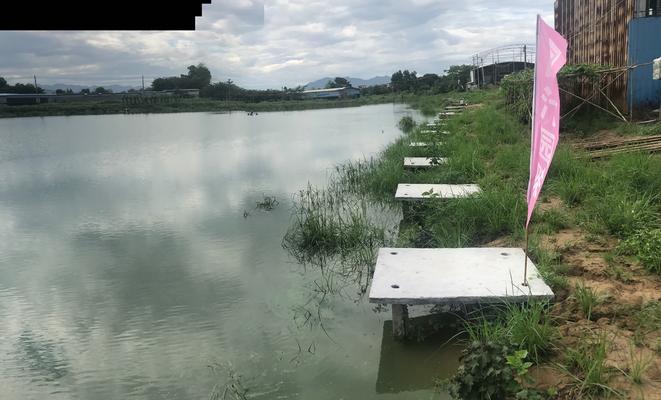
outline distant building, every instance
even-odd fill
[[[360,90],[352,87],[341,87],[339,88],[322,89],[306,90],[301,93],[304,99],[331,99],[352,98],[356,98],[360,97]]]
[[[498,84],[504,77],[515,72],[534,68],[535,52],[535,46],[528,44],[514,44],[491,49],[472,55],[471,60],[472,68],[470,74],[470,80],[467,85],[469,87],[481,87]]]
[[[200,89],[171,89],[173,90],[152,91],[150,90],[142,92],[146,96],[176,96],[195,97],[199,97]]]
[[[603,76],[601,85],[607,97],[620,109],[631,112],[640,107],[658,107],[661,99],[661,81],[652,81],[652,68],[651,61],[661,55],[661,0],[555,0],[555,28],[568,42],[567,64],[596,64],[613,67],[613,72]],[[580,93],[586,97],[593,93]]]
[[[22,105],[39,104],[44,103],[53,102],[56,95],[50,94],[28,94],[6,93],[0,93],[0,104],[13,105]]]

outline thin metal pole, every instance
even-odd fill
[[[524,255],[524,277],[522,285],[524,286],[528,286],[527,275],[527,262],[528,258],[529,240],[529,230],[528,226],[526,226],[525,233],[525,242],[526,240]]]

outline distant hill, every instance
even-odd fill
[[[49,84],[39,84],[39,87],[43,88],[47,92],[54,92],[59,89],[64,90],[70,89],[76,93],[80,92],[80,90],[87,88],[93,91],[97,86],[97,85],[89,86],[84,85],[66,84],[62,84],[61,83],[48,85]],[[106,89],[110,89],[114,92],[121,92],[126,91],[132,88],[138,89],[138,87],[121,85],[110,85],[106,86],[102,85],[98,85],[98,86],[102,86]]]
[[[349,77],[343,77],[350,82],[352,86],[356,87],[365,86],[370,86],[381,85],[390,83],[390,76],[378,76],[368,79],[355,78]],[[306,89],[316,89],[325,88],[326,84],[335,78],[326,77],[321,79],[311,82],[305,85]]]

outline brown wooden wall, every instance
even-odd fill
[[[629,21],[634,17],[635,0],[555,0],[555,29],[568,40],[568,64],[576,64],[587,63],[622,67],[627,65],[628,39],[628,29]],[[607,83],[611,80],[616,80],[607,88],[607,94],[621,110],[627,110],[626,91],[627,73],[615,79],[616,74],[604,77]]]

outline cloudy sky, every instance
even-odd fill
[[[34,73],[42,84],[62,83],[92,85],[140,85],[140,76],[144,74],[147,85],[155,77],[185,73],[187,65],[203,62],[210,68],[214,81],[230,79],[241,86],[252,88],[275,88],[300,85],[326,76],[349,76],[363,78],[390,74],[399,69],[417,70],[419,74],[430,72],[440,73],[450,65],[469,63],[471,54],[490,48],[513,43],[534,43],[535,17],[539,13],[549,24],[553,24],[553,0],[464,1],[460,0],[334,0],[330,2],[309,0],[212,0],[212,4],[203,6],[203,16],[197,18],[197,31],[141,32],[0,32],[0,74],[10,82],[30,82]]]

